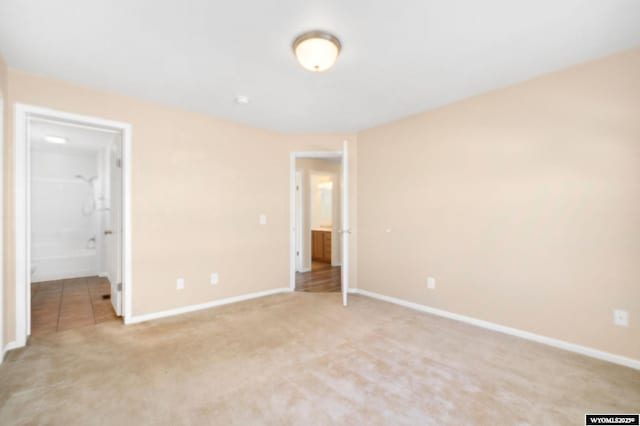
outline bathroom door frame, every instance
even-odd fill
[[[348,191],[349,178],[348,175],[349,169],[345,166],[348,160],[348,141],[344,140],[342,151],[302,151],[290,152],[290,251],[290,291],[295,291],[296,273],[296,176],[296,160],[305,158],[322,159],[334,159],[338,158],[342,160],[342,185],[341,189],[342,211],[341,232],[343,236],[341,250],[342,256],[342,295],[343,305],[347,307],[347,295],[349,291],[349,283],[348,278],[350,269],[348,252],[349,248],[348,243],[348,237],[351,232],[348,227],[349,206]]]
[[[5,353],[8,348],[5,341],[4,328],[4,197],[5,193],[4,188],[4,148],[5,144],[4,135],[4,127],[7,123],[4,123],[4,97],[0,95],[0,365],[3,362]]]
[[[305,194],[303,186],[304,182],[303,175],[303,171],[296,169],[295,177],[296,193],[295,207],[296,211],[295,218],[296,246],[296,272],[306,272],[304,264],[304,256],[306,252],[304,245],[304,240],[302,231],[304,222],[303,217],[304,210],[303,206],[303,202]]]
[[[312,176],[329,176],[333,186],[331,196],[331,215],[332,219],[331,236],[332,240],[331,249],[331,267],[342,266],[342,240],[341,236],[342,224],[341,210],[342,204],[342,192],[335,189],[341,187],[341,179],[337,179],[339,175],[333,172],[324,171],[312,169],[308,171],[309,183],[311,184],[311,180]],[[308,210],[309,223],[308,250],[310,257],[310,270],[313,263],[312,256],[312,238],[311,233],[313,229],[312,224],[313,208],[313,203],[311,185],[309,186],[309,201],[307,206]]]
[[[26,346],[27,339],[31,332],[30,280],[31,234],[30,183],[30,159],[29,122],[32,117],[64,122],[72,125],[112,131],[121,134],[122,146],[122,269],[122,286],[123,316],[125,325],[132,316],[132,280],[131,219],[131,157],[132,129],[130,124],[25,104],[15,103],[15,149],[14,158],[15,182],[14,186],[15,200],[15,237],[16,327],[14,347]]]

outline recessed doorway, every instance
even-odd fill
[[[30,229],[31,335],[37,335],[77,328],[117,319],[117,307],[112,301],[111,283],[121,283],[120,231],[121,227],[121,170],[119,166],[121,147],[121,136],[119,132],[76,125],[41,117],[32,117],[29,121],[29,180],[30,196],[29,201]]]
[[[292,155],[292,218],[293,225],[292,248],[293,264],[292,290],[306,292],[342,292],[345,306],[348,283],[344,282],[345,272],[348,267],[345,263],[345,240],[348,240],[348,226],[344,222],[345,213],[348,209],[345,187],[345,152],[329,153],[302,153]]]
[[[16,288],[16,345],[24,346],[29,335],[38,335],[114,321],[130,312],[130,179],[129,165],[130,127],[126,124],[18,104],[16,108]]]

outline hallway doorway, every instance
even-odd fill
[[[310,271],[304,272],[296,272],[296,284],[295,291],[308,292],[341,292],[341,266],[332,266],[330,264],[319,262],[312,262],[312,267]]]
[[[342,205],[342,157],[319,157],[309,158],[301,157],[295,159],[296,192],[295,197],[296,268],[295,273],[295,291],[314,292],[340,292],[342,288],[342,249],[341,245],[342,229],[341,209]]]

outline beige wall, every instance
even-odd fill
[[[640,359],[640,152],[640,50],[633,50],[359,133],[299,135],[268,131],[10,70],[9,83],[0,85],[10,103],[19,102],[131,123],[133,127],[133,241],[134,315],[140,315],[288,285],[289,237],[289,151],[339,150],[343,139],[350,139],[350,203],[353,234],[351,282],[361,288],[630,357]],[[7,341],[14,339],[14,239],[11,107],[7,107],[7,146],[5,152],[5,326]],[[612,326],[612,309],[624,308],[630,312],[630,328]],[[220,272],[221,283],[215,287],[208,285],[209,272]],[[430,275],[437,278],[437,290],[428,291],[424,280]],[[186,278],[186,290],[175,291],[175,278]],[[269,225],[258,226],[258,214],[266,212]]]
[[[200,114],[183,111],[123,96],[101,92],[9,69],[10,102],[17,102],[131,123],[133,128],[132,179],[133,315],[140,315],[260,291],[289,286],[289,151],[341,150],[343,140],[348,139],[354,153],[356,138],[354,134],[286,134],[253,128]],[[14,272],[12,196],[9,191],[8,218],[4,228],[9,231],[6,283],[14,283]],[[7,327],[10,340],[14,338],[15,285],[7,285]],[[214,287],[208,283],[211,271],[220,273],[220,284]],[[186,279],[185,291],[176,291],[175,279],[182,276]],[[258,225],[259,214],[268,214],[268,225]],[[356,162],[354,157],[352,164],[355,185]],[[12,183],[12,171],[8,170],[7,177]],[[9,142],[9,156],[14,154]]]
[[[310,207],[311,203],[310,176],[311,172],[326,172],[334,174],[337,180],[334,188],[340,189],[341,185],[342,167],[340,163],[320,159],[302,158],[296,160],[296,170],[302,171],[303,191],[303,243],[304,247],[303,254],[303,265],[306,269],[311,267],[311,216]],[[336,233],[332,234],[332,263],[337,264],[341,264],[341,246],[339,238]],[[335,230],[340,229],[341,205],[341,192],[338,190],[336,194],[337,205],[336,205],[338,221],[333,227]],[[353,266],[354,270],[358,266],[354,264]],[[338,259],[337,263],[333,259]]]
[[[623,53],[362,132],[358,134],[358,268],[360,288],[637,359],[640,359],[640,49]],[[616,307],[630,311],[630,326],[625,328],[612,325],[612,312]],[[437,278],[437,290],[427,290],[426,276]]]

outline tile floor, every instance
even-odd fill
[[[96,277],[84,277],[69,279],[33,283],[31,287],[31,305],[32,309],[31,328],[31,335],[34,336],[93,325],[104,322],[119,320],[112,307],[110,299],[103,299],[103,295],[110,295],[110,284],[106,278]]]

